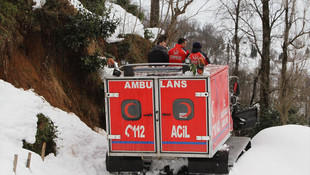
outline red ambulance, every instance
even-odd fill
[[[141,171],[145,166],[145,158],[155,158],[184,157],[188,158],[188,168],[191,173],[227,173],[229,165],[229,151],[222,149],[225,142],[232,145],[237,143],[229,143],[232,127],[230,96],[229,87],[229,79],[228,66],[222,65],[207,65],[204,69],[204,73],[199,75],[195,74],[182,72],[181,67],[167,66],[156,67],[140,66],[135,69],[133,64],[131,68],[135,75],[127,76],[115,76],[105,77],[104,81],[106,96],[105,100],[108,141],[107,170],[111,172],[130,171]],[[238,152],[242,152],[250,142],[250,138],[237,138],[242,145],[238,145]],[[258,112],[251,110],[252,113]],[[205,164],[209,166],[200,166]]]

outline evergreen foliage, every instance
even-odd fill
[[[114,20],[111,20],[109,16],[108,15],[103,17],[102,17],[98,15],[87,13],[79,12],[74,15],[75,16],[71,16],[70,15],[68,24],[65,25],[65,32],[66,34],[64,38],[64,42],[67,46],[73,50],[77,51],[79,48],[83,47],[88,46],[91,40],[95,39],[95,40],[99,38],[100,37],[105,38],[111,36],[114,32],[117,26],[118,22]]]
[[[258,51],[257,50],[254,46],[253,44],[251,47],[251,51],[250,56],[252,58],[258,57],[257,56]]]
[[[299,116],[298,111],[300,108],[296,107],[292,107],[289,111],[288,125],[289,124],[293,124],[306,125],[308,124],[305,116],[304,115],[300,115]]]
[[[281,124],[281,119],[280,119],[278,111],[272,108],[269,108],[261,112],[261,115],[259,117],[259,121],[254,128],[249,130],[248,134],[252,137],[254,136],[262,130],[266,128],[272,127],[275,126],[280,126]]]
[[[34,12],[32,8],[32,5],[34,5],[32,0],[2,0],[0,4],[0,43],[4,41],[6,39],[10,40],[12,38],[10,38],[17,29],[22,29],[20,30],[25,31],[33,27],[35,23],[34,16]]]
[[[123,8],[128,12],[139,18],[142,21],[144,18],[144,13],[140,11],[137,5],[135,5],[131,4],[131,1],[129,0],[114,0],[114,4],[115,3],[119,5]]]
[[[58,138],[57,135],[58,131],[57,128],[51,120],[44,115],[45,114],[39,113],[41,114],[37,114],[38,121],[37,122],[37,127],[36,140],[34,144],[26,143],[28,142],[23,141],[23,148],[30,150],[36,153],[41,154],[42,148],[43,143],[46,142],[46,149],[45,154],[47,155],[50,153],[54,153],[56,156],[56,144],[55,140]]]
[[[14,28],[14,26],[16,22],[15,17],[17,14],[18,10],[17,6],[10,2],[6,1],[5,1],[1,3],[0,4],[0,25],[3,26],[7,26],[9,28]]]
[[[97,71],[100,67],[102,67],[107,64],[106,59],[103,59],[99,57],[100,53],[96,52],[94,55],[84,56],[86,57],[81,57],[81,65],[82,69],[86,71],[87,72],[93,72]]]
[[[267,128],[275,126],[280,126],[281,124],[281,118],[279,117],[280,115],[277,110],[273,109],[272,107],[261,112],[261,114],[259,117],[259,121],[256,126],[252,129],[248,130],[247,134],[248,133],[252,138],[254,136],[262,130],[266,128]],[[292,124],[307,125],[307,122],[305,116],[301,115],[298,114],[298,108],[294,107],[293,107],[289,112],[288,124]]]
[[[101,16],[105,16],[107,9],[105,7],[105,1],[107,0],[80,0],[80,1],[83,5],[85,8],[94,13]]]
[[[148,40],[154,37],[154,35],[151,31],[146,28],[144,30],[144,38]]]

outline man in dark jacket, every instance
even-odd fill
[[[154,46],[152,50],[148,53],[148,62],[151,63],[167,63],[169,62],[169,58],[168,53],[166,46],[167,37],[163,35],[158,38],[158,40],[157,45]]]
[[[188,57],[191,59],[191,63],[197,65],[198,63],[199,58],[202,58],[204,61],[204,65],[206,65],[210,64],[210,61],[206,54],[201,51],[202,46],[201,45],[199,42],[194,42],[193,44],[192,51],[189,55]]]

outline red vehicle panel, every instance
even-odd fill
[[[113,139],[109,141],[111,151],[142,152],[155,152],[156,148],[155,139],[155,132],[154,109],[154,94],[153,80],[108,80],[108,93],[117,93],[119,97],[111,97],[108,99],[109,113],[110,117],[109,124],[109,135],[120,136],[120,139]]]
[[[228,71],[227,66],[226,68],[221,71],[220,71],[215,74],[211,75],[211,109],[212,130],[213,136],[212,141],[213,145],[213,149],[215,149],[230,132],[230,107],[229,102],[228,75]]]
[[[196,92],[207,92],[207,79],[159,79],[160,102],[160,114],[161,129],[160,127],[161,135],[161,148],[162,152],[184,152],[188,153],[192,152],[201,152],[208,153],[208,140],[197,140],[197,136],[208,136],[207,129],[207,97],[197,97]]]

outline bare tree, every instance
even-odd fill
[[[260,98],[259,102],[261,107],[261,112],[270,107],[270,95],[271,91],[270,86],[270,68],[271,54],[270,50],[272,37],[271,34],[273,28],[278,25],[278,21],[284,12],[282,6],[277,8],[273,9],[272,13],[270,13],[270,3],[269,5],[270,0],[255,0],[248,2],[248,4],[250,11],[255,13],[249,13],[250,16],[256,14],[261,21],[262,31],[262,38],[260,41],[260,36],[257,34],[259,33],[248,20],[248,18],[241,18],[246,25],[248,30],[243,30],[248,36],[251,42],[253,43],[261,57],[261,64],[260,68],[258,72],[260,89]]]
[[[307,96],[309,96],[309,92],[308,88],[305,87],[306,80],[308,77],[305,70],[305,65],[303,61],[299,60],[299,61],[295,62],[287,69],[286,76],[287,79],[285,92],[285,96],[281,97],[280,95],[278,102],[276,103],[276,107],[280,115],[281,121],[283,125],[288,123],[289,119],[289,112],[292,108],[293,107],[298,105],[296,104],[301,104],[302,102],[307,100]],[[279,95],[282,91],[280,85],[280,88]]]
[[[224,9],[224,13],[227,14],[228,14],[228,18],[224,17],[225,19],[223,20],[232,20],[234,25],[233,32],[232,31],[233,39],[233,43],[231,46],[234,51],[235,61],[235,65],[233,73],[234,75],[238,76],[239,69],[240,51],[240,44],[241,38],[239,35],[240,30],[239,27],[240,23],[241,7],[243,0],[220,0],[221,4],[221,6],[219,6],[219,8],[218,12],[222,12]],[[223,13],[220,13],[221,16],[223,16]]]
[[[292,89],[289,84],[290,84],[289,81],[294,81],[295,83],[296,79],[291,79],[289,80],[287,69],[288,58],[289,52],[288,47],[292,45],[294,49],[298,49],[304,46],[297,46],[294,42],[299,38],[307,34],[309,34],[310,30],[306,31],[305,27],[308,22],[306,19],[306,9],[304,9],[303,14],[304,15],[300,16],[300,17],[296,15],[296,0],[285,0],[284,3],[284,23],[283,42],[282,49],[283,53],[282,58],[281,81],[279,91],[279,101],[277,106],[282,120],[282,124],[287,124],[288,118],[288,113],[291,107],[294,102],[293,98],[291,98],[293,92],[291,92]],[[295,35],[291,36],[290,35],[292,28],[293,25],[297,25],[299,21],[302,24],[300,29],[297,30],[299,30]]]

